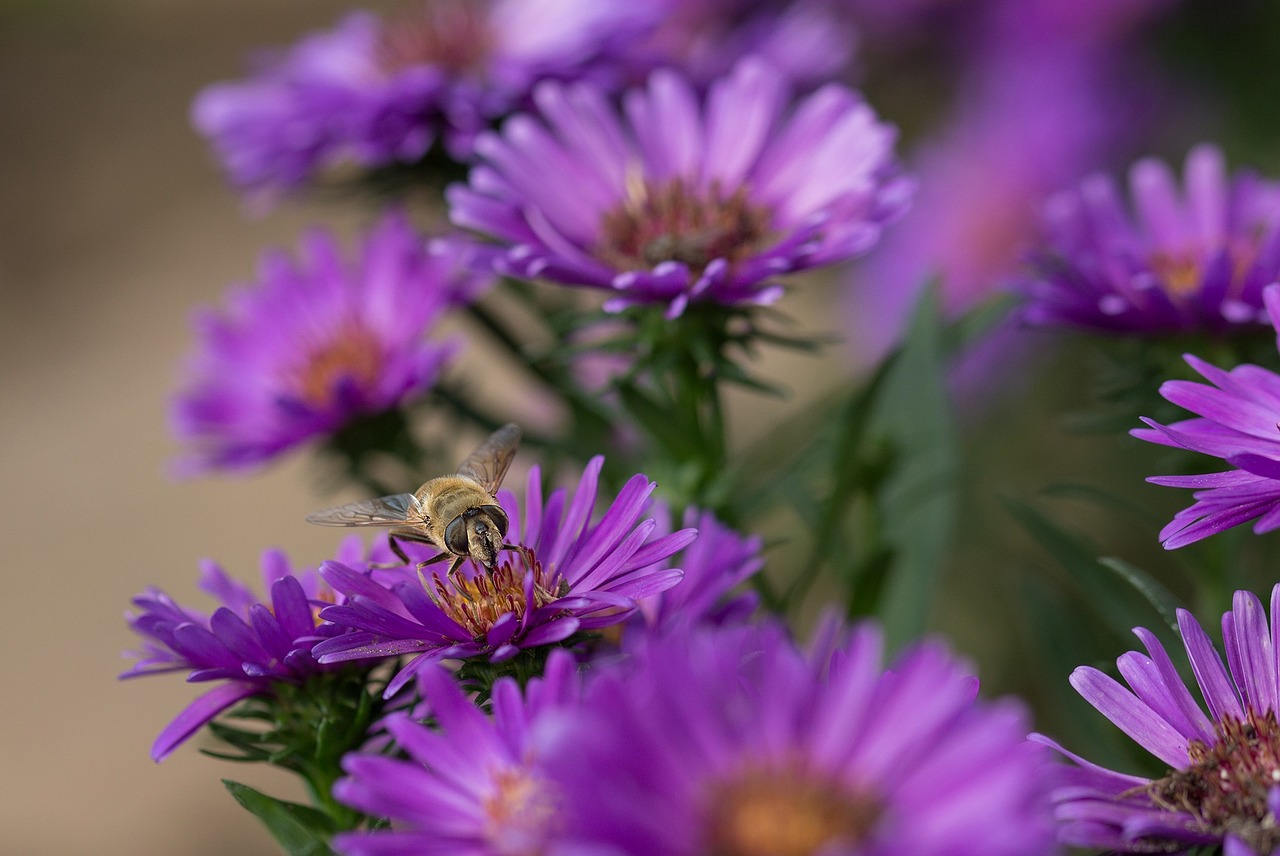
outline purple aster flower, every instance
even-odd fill
[[[1095,668],[1079,667],[1071,675],[1071,685],[1115,725],[1169,768],[1168,774],[1155,780],[1108,770],[1066,751],[1042,734],[1031,738],[1057,749],[1073,763],[1059,767],[1053,792],[1061,842],[1125,853],[1182,852],[1199,845],[1222,844],[1229,856],[1280,854],[1280,727],[1277,723],[1280,677],[1276,657],[1280,627],[1280,585],[1272,590],[1270,628],[1264,604],[1252,592],[1236,591],[1232,609],[1221,618],[1226,666],[1205,632],[1187,610],[1177,611],[1180,634],[1208,713],[1198,704],[1158,639],[1144,628],[1134,628],[1147,653],[1130,651],[1117,660],[1119,671],[1132,690]]]
[[[292,569],[287,558],[279,551],[266,551],[262,557],[262,579],[271,601],[263,603],[250,589],[227,575],[217,563],[203,562],[200,587],[222,603],[210,616],[184,608],[162,591],[152,588],[132,601],[141,612],[125,615],[131,629],[143,637],[142,649],[131,653],[138,661],[119,677],[124,678],[187,670],[190,682],[218,681],[216,686],[196,699],[163,730],[152,747],[152,757],[158,762],[223,711],[251,696],[274,694],[277,683],[300,683],[310,676],[331,668],[318,664],[310,650],[319,639],[342,632],[341,628],[319,624],[316,615],[323,604],[336,602],[335,593],[320,579],[315,569]],[[361,562],[359,538],[350,538],[339,548],[339,558],[351,563]]]
[[[454,576],[439,569],[388,587],[338,562],[325,563],[320,574],[349,599],[348,604],[326,608],[323,618],[358,631],[320,643],[313,652],[322,663],[405,654],[419,654],[388,684],[387,695],[393,694],[417,673],[439,659],[483,657],[493,662],[505,661],[525,650],[562,642],[580,630],[595,630],[622,622],[637,609],[637,601],[668,589],[681,580],[681,571],[658,564],[690,543],[697,533],[688,529],[654,538],[655,520],[639,521],[655,485],[640,474],[629,480],[603,515],[592,524],[602,457],[590,461],[572,497],[557,489],[544,499],[538,467],[530,471],[523,507],[509,490],[499,491],[498,498],[512,525],[506,538],[520,549],[501,553],[497,568],[490,572],[467,561]]]
[[[588,686],[579,709],[567,712],[544,748],[545,765],[563,797],[566,852],[655,856],[709,854],[950,854],[1030,856],[1052,850],[1052,829],[1043,781],[1048,753],[1025,741],[1026,712],[1014,702],[976,702],[977,680],[939,645],[927,642],[903,654],[888,672],[881,666],[882,642],[878,629],[868,624],[847,633],[828,633],[828,656],[801,653],[778,625],[713,630],[687,628],[669,635],[647,637],[632,663],[602,673]]]
[[[490,717],[480,710],[443,667],[424,668],[419,677],[420,691],[430,706],[437,727],[434,731],[404,714],[392,714],[385,725],[409,760],[350,753],[342,762],[348,776],[334,785],[335,798],[367,814],[391,819],[394,830],[339,835],[332,844],[344,856],[390,856],[394,854],[467,854],[471,856],[523,856],[540,853],[558,828],[559,803],[554,788],[540,770],[538,726],[549,714],[576,703],[579,693],[575,659],[563,650],[549,657],[543,677],[530,680],[522,693],[514,678],[500,678],[493,687]]]
[[[457,296],[474,292],[487,277],[467,270],[445,242],[434,253],[400,213],[388,213],[365,237],[358,262],[344,263],[335,237],[318,229],[304,241],[298,262],[278,251],[264,257],[257,283],[231,291],[224,311],[205,310],[194,318],[199,343],[187,363],[187,385],[175,398],[172,408],[173,431],[189,450],[179,462],[179,471],[189,474],[218,469],[249,470],[308,440],[330,436],[358,417],[386,412],[414,399],[432,386],[455,349],[454,344],[425,341],[424,336]]]
[[[1188,354],[1183,358],[1210,383],[1179,380],[1167,381],[1160,387],[1161,396],[1198,416],[1166,426],[1144,418],[1149,428],[1132,430],[1132,436],[1163,445],[1184,448],[1223,459],[1235,469],[1198,475],[1152,477],[1147,480],[1160,485],[1195,489],[1193,505],[1177,513],[1159,535],[1166,549],[1174,549],[1255,519],[1254,532],[1265,533],[1280,527],[1280,413],[1280,376],[1267,369],[1247,363],[1225,371]],[[1280,285],[1266,288],[1262,297],[1273,324],[1280,330]]]
[[[452,185],[447,192],[454,223],[495,237],[508,248],[500,267],[506,273],[614,291],[608,310],[644,303],[668,304],[673,317],[694,299],[723,303],[768,302],[780,296],[777,275],[851,258],[872,247],[885,224],[906,209],[912,183],[900,175],[892,152],[895,135],[853,91],[831,83],[791,107],[784,76],[758,59],[748,59],[713,84],[703,100],[689,81],[673,70],[654,71],[646,88],[628,91],[621,117],[597,85],[543,83],[533,93],[541,116],[519,115],[507,120],[500,134],[482,134],[475,148],[482,163],[473,169],[469,186]]]
[[[1208,144],[1196,147],[1187,156],[1181,193],[1169,166],[1153,158],[1137,162],[1129,174],[1132,215],[1125,208],[1111,179],[1095,174],[1074,190],[1057,194],[1046,204],[1044,216],[1045,241],[1035,260],[1034,271],[1022,286],[1026,299],[1023,316],[1033,324],[1075,326],[1108,331],[1156,333],[1190,331],[1222,332],[1265,323],[1261,291],[1280,275],[1280,184],[1243,172],[1228,176],[1221,150]]]
[[[523,103],[534,83],[543,78],[575,79],[588,75],[606,78],[619,74],[608,61],[618,49],[648,31],[653,14],[644,5],[612,0],[435,0],[413,4],[401,14],[384,20],[364,11],[349,15],[332,30],[311,35],[289,49],[264,58],[248,80],[211,85],[198,96],[192,108],[193,124],[211,141],[233,183],[248,189],[285,190],[303,184],[320,170],[349,162],[365,168],[419,160],[441,133],[452,157],[467,158],[476,132]]]

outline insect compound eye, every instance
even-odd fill
[[[481,508],[490,518],[497,528],[500,536],[505,537],[509,527],[509,521],[505,512],[500,506],[494,505],[484,505]]]
[[[457,516],[447,525],[445,533],[445,545],[452,553],[462,556],[468,555],[468,538],[466,524],[462,516]]]

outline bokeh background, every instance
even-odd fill
[[[293,455],[253,477],[174,481],[165,470],[176,449],[166,429],[167,401],[189,342],[188,319],[194,306],[218,302],[229,283],[250,278],[261,249],[293,245],[304,226],[320,221],[349,238],[370,214],[357,206],[297,201],[255,216],[229,191],[187,117],[191,97],[208,82],[238,76],[252,48],[290,43],[306,31],[330,25],[351,4],[328,0],[260,4],[243,0],[0,0],[0,518],[3,522],[3,652],[0,656],[0,854],[205,854],[278,852],[253,818],[236,806],[217,780],[228,776],[288,799],[290,780],[203,757],[194,740],[157,767],[148,756],[153,737],[196,693],[178,678],[117,682],[134,639],[121,618],[131,596],[153,583],[193,606],[207,603],[195,587],[198,560],[212,556],[236,574],[256,581],[259,552],[278,545],[298,562],[315,563],[331,553],[338,534],[305,525],[304,515],[335,500],[307,455]],[[982,665],[983,684],[995,692],[1024,687],[1019,670],[1027,667],[1014,608],[1026,577],[1053,563],[1014,530],[1000,506],[1000,495],[1029,495],[1053,480],[1123,486],[1137,491],[1154,519],[1166,519],[1182,498],[1139,483],[1154,459],[1119,435],[1108,442],[1070,432],[1058,416],[1089,401],[1088,368],[1080,351],[1047,351],[1039,384],[999,372],[1004,401],[988,387],[967,403],[970,494],[955,566],[944,579],[933,624]],[[1158,97],[1180,99],[1200,80],[1224,73],[1239,102],[1224,103],[1195,93],[1176,128],[1165,127],[1160,152],[1179,161],[1189,143],[1222,136],[1234,163],[1246,157],[1265,169],[1280,163],[1275,98],[1277,54],[1237,48],[1241,39],[1266,32],[1239,21],[1175,33],[1192,61]],[[782,379],[794,392],[786,402],[736,399],[737,442],[746,443],[790,407],[804,406],[831,375],[852,365],[848,349],[832,348],[825,358],[768,353],[763,375]],[[1061,518],[1179,587],[1153,542],[1154,532],[1077,502]],[[818,278],[787,299],[798,329],[831,329],[840,281]],[[890,69],[866,81],[872,96],[930,109],[931,84]],[[489,396],[518,395],[519,376],[481,371],[482,353],[469,357]],[[916,114],[884,110],[911,134],[926,126]],[[1227,59],[1197,73],[1195,57]],[[1112,153],[1122,165],[1135,153]]]
[[[330,0],[282,3],[122,0],[56,1],[0,5],[0,367],[4,400],[0,408],[0,518],[8,551],[2,570],[8,644],[0,663],[0,767],[0,852],[8,854],[207,854],[276,852],[272,843],[222,789],[218,776],[238,777],[278,790],[289,784],[182,750],[159,766],[148,758],[153,737],[195,694],[180,679],[116,682],[133,639],[121,618],[130,598],[152,582],[194,605],[207,603],[195,587],[197,561],[206,555],[255,580],[259,551],[272,544],[314,561],[332,548],[331,534],[308,527],[302,518],[316,503],[315,477],[300,457],[251,479],[174,482],[165,469],[175,450],[166,430],[166,401],[188,341],[187,320],[194,305],[216,301],[228,283],[249,277],[263,246],[292,243],[304,225],[321,218],[341,229],[354,223],[346,211],[290,206],[254,220],[229,191],[187,119],[189,101],[202,84],[239,73],[247,51],[331,22],[343,6]]]

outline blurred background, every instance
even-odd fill
[[[319,496],[304,457],[247,480],[173,481],[165,470],[175,450],[167,431],[167,400],[189,341],[188,318],[195,305],[216,302],[229,283],[251,277],[262,247],[294,243],[299,230],[322,215],[302,205],[283,206],[264,219],[249,217],[187,121],[189,102],[201,85],[240,73],[247,51],[330,23],[345,6],[331,0],[285,3],[116,0],[0,4],[0,361],[5,403],[0,407],[1,517],[10,553],[4,564],[9,646],[0,666],[0,740],[6,748],[0,798],[0,851],[13,854],[274,853],[274,845],[224,791],[218,778],[259,775],[183,750],[158,767],[149,758],[149,745],[163,725],[195,696],[182,679],[116,682],[135,640],[121,618],[130,598],[152,583],[191,604],[209,605],[195,586],[198,559],[214,556],[233,572],[256,581],[259,551],[274,544],[313,562],[333,549],[332,535],[303,523]],[[322,216],[342,232],[353,216],[335,205]],[[257,781],[278,791],[290,784],[283,778]]]
[[[272,4],[178,0],[12,1],[0,4],[0,200],[0,450],[4,531],[5,656],[0,657],[0,736],[6,751],[0,798],[0,851],[17,854],[277,853],[254,819],[234,804],[217,779],[230,776],[285,798],[292,797],[289,779],[204,758],[192,742],[157,767],[147,753],[156,734],[196,693],[179,679],[115,680],[134,641],[121,616],[131,597],[151,584],[198,608],[209,604],[195,586],[198,559],[212,556],[236,575],[256,581],[259,553],[280,546],[301,564],[329,556],[338,536],[303,523],[306,513],[331,503],[309,458],[296,454],[252,477],[174,481],[165,470],[176,449],[167,431],[167,401],[189,343],[188,320],[194,306],[218,302],[229,283],[250,278],[262,248],[294,245],[302,227],[320,220],[349,238],[368,216],[355,205],[291,202],[256,216],[226,187],[206,147],[188,125],[188,104],[202,85],[239,75],[250,49],[293,42],[304,32],[329,25],[350,5],[329,0]],[[1051,351],[1038,386],[1009,379],[1016,407],[990,390],[966,416],[974,497],[961,527],[967,534],[937,599],[949,605],[932,622],[982,665],[984,684],[995,691],[1019,688],[1020,644],[994,629],[1010,624],[1007,600],[990,597],[992,582],[1050,562],[1025,540],[1011,535],[997,496],[1033,492],[1055,478],[1135,487],[1152,462],[1117,439],[1102,443],[1070,433],[1057,416],[1090,399],[1080,350]],[[1161,110],[1158,151],[1179,162],[1189,143],[1222,136],[1233,164],[1246,157],[1265,169],[1277,164],[1274,60],[1241,47],[1240,37],[1263,41],[1245,13],[1212,25],[1192,14],[1162,38],[1190,60],[1133,102],[1147,107],[1199,93],[1199,83],[1238,76],[1239,103],[1187,97],[1185,110]],[[902,64],[932,44],[918,35],[864,81],[878,110],[914,138],[927,138],[939,95],[931,79]],[[737,413],[758,416],[733,439],[745,443],[787,407],[803,405],[826,370],[812,357],[771,354],[763,374],[784,379],[794,395],[784,402],[735,401]],[[1077,508],[1066,516],[1123,556],[1161,562],[1150,530],[1136,530],[1104,512]],[[810,281],[787,305],[798,329],[830,329],[843,284],[830,278]],[[869,302],[848,311],[864,357],[892,337],[898,317],[873,311],[890,300],[868,286]],[[1074,164],[1052,180],[1065,181],[1083,169],[1127,163],[1150,133],[1108,150],[1107,161]],[[859,270],[866,282],[891,283],[922,275],[872,261]],[[1172,492],[1149,488],[1151,514],[1164,520],[1181,501]],[[835,371],[847,371],[856,357],[835,347],[824,357]],[[997,147],[986,160],[1007,168],[1014,154]],[[1041,139],[1062,143],[1066,118]],[[962,289],[949,297],[958,307],[969,299]],[[1229,60],[1196,67],[1197,56]],[[972,245],[992,237],[990,231],[967,237]],[[976,179],[982,196],[999,190]],[[876,57],[875,36],[861,48]],[[1267,4],[1241,4],[1265,15]]]

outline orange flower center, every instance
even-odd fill
[[[313,350],[299,368],[293,372],[292,386],[300,400],[317,409],[323,409],[332,403],[337,383],[345,377],[365,389],[376,384],[384,364],[381,344],[375,336],[357,322],[351,322],[341,329],[333,338]]]
[[[509,613],[522,618],[530,607],[525,594],[524,577],[531,570],[533,574],[533,608],[541,608],[562,596],[560,581],[555,573],[547,574],[530,549],[521,547],[516,550],[517,560],[501,562],[492,572],[481,572],[467,579],[460,573],[444,577],[419,573],[428,594],[442,611],[476,638],[484,636],[500,618]]]
[[[1149,260],[1150,266],[1167,293],[1174,297],[1187,297],[1199,291],[1202,286],[1205,272],[1204,253],[1193,247],[1174,252],[1155,251]],[[1241,281],[1256,261],[1258,246],[1255,240],[1237,240],[1230,241],[1225,250],[1230,264],[1230,274],[1229,292],[1237,291]]]
[[[1256,853],[1270,853],[1280,846],[1280,820],[1270,813],[1267,803],[1268,792],[1280,785],[1280,730],[1275,711],[1258,714],[1250,710],[1243,721],[1229,715],[1214,725],[1215,739],[1211,745],[1197,739],[1190,741],[1188,747],[1191,764],[1149,784],[1145,789],[1154,804],[1167,810],[1187,812],[1197,819],[1206,831],[1221,835],[1232,834],[1241,839]]]
[[[657,186],[637,177],[629,181],[628,195],[621,205],[605,213],[602,220],[602,241],[595,251],[596,256],[611,266],[623,270],[651,268],[665,261],[681,262],[699,274],[714,258],[724,258],[731,262],[750,255],[768,235],[769,216],[765,209],[751,204],[744,187],[725,197],[714,184],[706,193],[696,192],[679,179]]]
[[[882,804],[869,793],[851,790],[843,783],[794,767],[752,770],[713,789],[706,852],[712,856],[804,856],[853,847],[866,839],[882,813]]]

